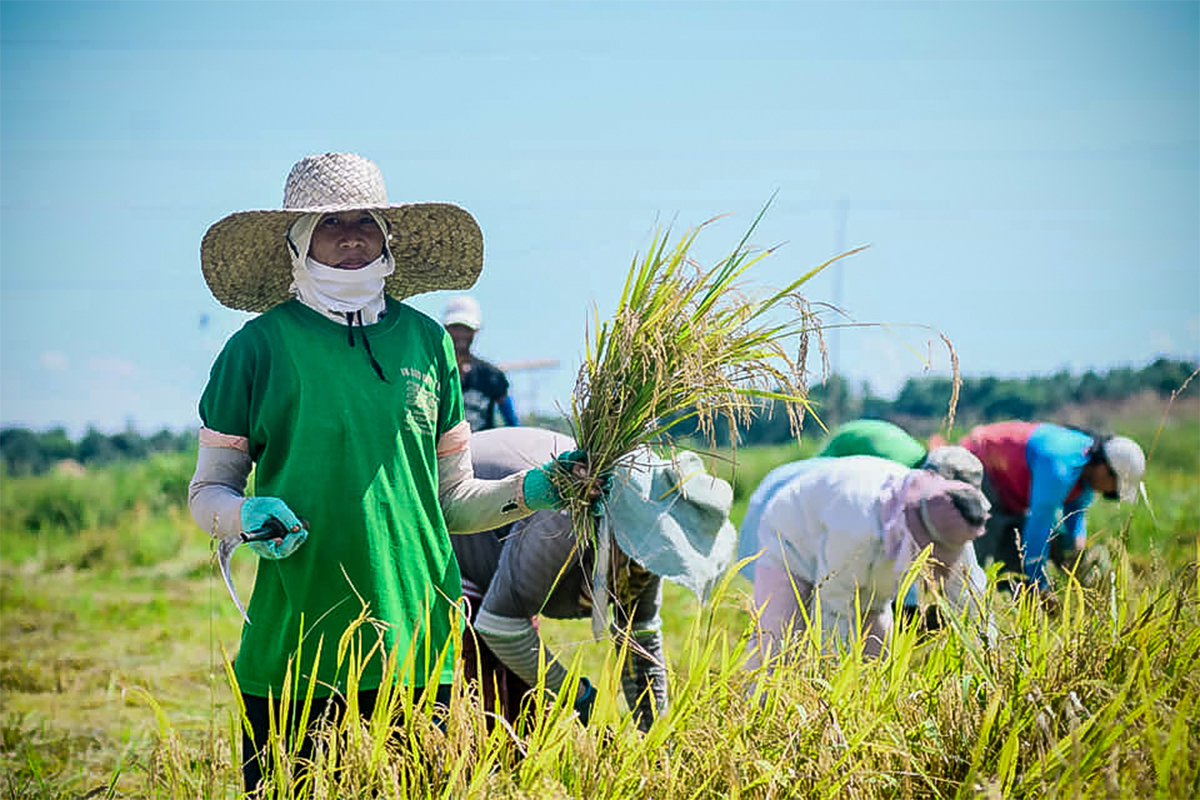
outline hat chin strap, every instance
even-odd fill
[[[937,545],[945,545],[944,537],[940,533],[930,517],[926,498],[921,498],[918,505],[920,518],[930,539],[930,543]],[[919,543],[923,547],[927,543]]]

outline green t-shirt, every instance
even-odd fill
[[[289,658],[296,657],[301,689],[306,689],[319,644],[316,695],[345,690],[347,666],[336,664],[340,639],[366,603],[368,616],[379,623],[357,629],[364,655],[382,638],[388,652],[399,644],[400,664],[411,644],[417,653],[415,684],[452,679],[453,653],[449,651],[439,670],[432,662],[448,641],[457,617],[451,611],[461,595],[460,575],[438,500],[436,446],[439,436],[463,419],[461,388],[451,341],[438,322],[389,297],[385,316],[377,324],[354,329],[355,347],[348,343],[347,329],[292,299],[247,322],[227,343],[215,362],[199,407],[204,426],[225,434],[247,437],[255,469],[255,494],[280,498],[309,525],[308,541],[287,559],[260,559],[235,667],[241,690],[252,695],[280,694]],[[358,685],[363,691],[378,687],[382,679],[382,662],[378,649],[367,663]],[[388,382],[375,374],[361,340],[364,332]]]
[[[858,455],[867,455],[885,458],[912,468],[917,468],[923,463],[927,455],[926,447],[896,424],[880,420],[862,419],[845,423],[832,431],[823,448],[817,455],[824,457],[838,457]]]

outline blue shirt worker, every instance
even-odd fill
[[[993,505],[986,532],[976,543],[981,561],[989,557],[1002,563],[1006,571],[1023,575],[1025,581],[1044,591],[1051,587],[1044,567],[1048,556],[1060,564],[1070,563],[1086,543],[1086,511],[1097,491],[1109,499],[1135,502],[1145,469],[1145,456],[1136,442],[1121,436],[1106,437],[1049,423],[1010,421],[975,427],[960,443],[977,456],[984,466],[983,491]]]

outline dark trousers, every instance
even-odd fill
[[[991,504],[991,510],[985,526],[985,533],[975,541],[976,556],[982,566],[989,560],[1002,564],[999,585],[1003,589],[1012,589],[1012,578],[1006,579],[1006,573],[1016,573],[1016,580],[1024,580],[1024,542],[1022,532],[1027,514],[1010,511],[1002,504],[986,474],[982,484],[982,490]],[[1069,538],[1052,532],[1049,544],[1049,560],[1060,568],[1073,564],[1077,554]]]
[[[527,683],[505,666],[484,641],[479,638],[472,626],[484,601],[482,592],[471,586],[464,585],[463,594],[468,603],[469,625],[463,636],[462,653],[465,680],[469,682],[479,681],[484,709],[499,715],[509,722],[515,724],[521,712],[522,703],[531,688]],[[490,716],[487,724],[493,725]],[[537,626],[536,617],[532,623]]]
[[[242,748],[243,760],[242,768],[245,790],[248,794],[258,790],[268,775],[270,767],[269,757],[263,751],[269,737],[271,707],[273,703],[277,727],[281,727],[279,701],[243,693],[242,697],[246,710],[246,717],[252,732],[248,734],[243,726]],[[314,698],[308,725],[304,733],[298,758],[307,760],[312,758],[315,744],[315,734],[317,727],[326,721],[336,725],[347,709],[346,700],[339,695],[323,698]],[[378,693],[375,689],[358,693],[360,716],[365,719],[370,717],[374,710]],[[289,718],[286,722],[287,742],[292,743],[297,732],[301,704],[293,702]],[[441,684],[438,689],[436,699],[438,703],[448,706],[452,688],[450,684]]]

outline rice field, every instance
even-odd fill
[[[612,646],[591,640],[587,620],[542,623],[551,646],[600,689],[592,723],[582,728],[569,710],[543,699],[527,723],[511,729],[489,724],[472,691],[462,688],[441,731],[420,710],[422,699],[401,691],[392,705],[402,713],[338,731],[341,743],[303,777],[274,786],[271,797],[619,798],[1200,797],[1200,551],[1200,423],[1190,417],[1169,427],[1146,475],[1153,508],[1096,502],[1088,519],[1092,540],[1106,546],[1114,568],[1083,583],[1059,575],[1057,609],[992,595],[1000,636],[991,648],[961,620],[932,634],[901,626],[879,662],[817,653],[766,673],[746,670],[754,630],[748,583],[731,576],[708,609],[668,584],[664,613],[672,708],[643,736],[625,714]],[[240,620],[214,570],[211,547],[179,503],[192,464],[186,456],[73,477],[5,478],[0,483],[0,794],[7,798],[238,798],[238,721],[224,659],[236,650]],[[741,504],[767,469],[806,453],[803,447],[750,450],[713,460],[733,481]],[[235,580],[245,593],[252,579],[253,557],[241,552],[234,558]],[[90,509],[80,531],[68,528],[75,507]],[[1127,431],[1149,442],[1157,419]]]

